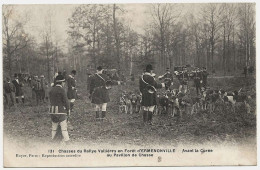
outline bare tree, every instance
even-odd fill
[[[26,34],[23,28],[23,25],[27,23],[27,19],[25,16],[24,20],[19,20],[19,19],[15,17],[15,10],[13,6],[8,5],[4,5],[3,7],[3,11],[2,15],[3,19],[3,48],[4,52],[7,62],[7,68],[9,72],[9,76],[12,76],[13,72],[13,64],[14,56],[12,56],[20,50],[26,47],[28,42],[29,42],[28,34]]]
[[[239,23],[240,27],[239,34],[240,40],[243,45],[243,49],[245,58],[245,66],[249,66],[250,65],[252,61],[251,59],[252,55],[251,51],[255,48],[255,4],[243,3],[245,4],[241,4],[240,3],[238,12],[239,14]]]
[[[160,50],[161,66],[164,70],[167,65],[168,61],[167,60],[166,52],[167,42],[167,37],[171,32],[170,30],[180,15],[181,13],[180,6],[176,4],[152,4],[150,9],[150,13],[153,19],[152,24],[155,30],[159,32],[159,42],[160,46],[159,48]]]
[[[210,53],[210,63],[211,71],[213,72],[215,71],[214,64],[214,59],[216,44],[216,42],[219,37],[218,32],[220,28],[220,16],[221,12],[219,9],[219,8],[218,4],[215,4],[211,3],[206,5],[205,5],[203,9],[202,10],[202,19],[205,23],[203,24],[206,24],[208,29],[207,31],[209,32]]]

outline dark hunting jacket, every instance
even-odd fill
[[[194,82],[195,86],[199,86],[200,84],[201,79],[202,81],[202,72],[196,71],[198,72],[194,72]]]
[[[142,94],[142,106],[152,106],[156,105],[156,89],[161,88],[162,88],[162,84],[161,83],[157,83],[155,79],[151,74],[151,73],[146,72],[140,77],[139,82],[139,87],[140,91]],[[154,93],[150,93],[148,90],[149,88],[153,88]]]
[[[68,99],[75,99],[76,97],[76,88],[75,90],[76,85],[76,81],[73,76],[69,75],[67,79],[67,84],[68,88],[67,95]]]
[[[16,79],[11,82],[14,84],[15,88],[15,96],[19,97],[17,96],[23,96],[24,93],[23,92],[22,88],[23,84],[21,83],[22,82],[17,79]]]
[[[4,85],[4,93],[8,94],[14,92],[15,90],[15,89],[14,85],[10,82],[5,82]]]
[[[53,87],[52,88],[49,93],[50,103],[50,110],[51,118],[53,122],[60,122],[64,121],[67,117],[67,113],[70,108],[68,100],[64,90],[61,85],[57,85]]]
[[[203,71],[202,74],[203,86],[207,86],[207,78],[209,74],[207,71]]]
[[[178,78],[181,84],[183,85],[187,85],[188,83],[189,75],[188,77],[188,72],[182,72],[179,76],[178,74]]]
[[[91,98],[91,102],[95,104],[99,104],[106,103],[110,101],[109,96],[107,89],[103,88],[104,86],[105,88],[105,83],[108,79],[108,76],[104,74],[97,74],[97,73],[93,75],[90,81],[90,89]]]
[[[108,89],[105,88],[105,84],[107,80],[109,80],[108,76],[104,74],[98,74],[96,73],[91,77],[89,87],[89,91],[91,95],[91,102],[95,104],[99,104],[106,103],[110,101],[108,90]],[[116,81],[112,81],[113,84],[116,85],[119,83]]]

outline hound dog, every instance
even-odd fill
[[[236,90],[232,92],[224,92],[224,94],[223,98],[225,103],[231,104],[231,108],[234,113],[239,106],[244,106],[246,110],[247,113],[250,113],[251,112],[251,108],[248,102],[248,100],[252,97],[249,95],[239,93],[241,92],[241,88],[239,91],[236,91]]]
[[[122,113],[128,114],[130,110],[131,101],[130,100],[125,92],[123,92],[120,97],[119,102],[119,113],[123,114]]]

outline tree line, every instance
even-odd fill
[[[116,68],[120,72],[128,75],[133,74],[139,74],[147,63],[153,63],[156,71],[162,73],[168,66],[172,69],[176,66],[188,64],[199,67],[207,67],[210,72],[220,75],[225,75],[239,73],[246,66],[255,66],[255,59],[256,55],[255,44],[255,3],[217,3],[210,3],[206,4],[197,4],[196,12],[185,11],[185,4],[146,4],[147,8],[145,15],[148,15],[149,21],[144,27],[144,33],[138,33],[123,15],[129,13],[123,6],[116,4],[95,4],[77,5],[68,19],[69,25],[67,29],[68,39],[65,43],[68,47],[67,51],[62,47],[60,42],[55,38],[55,31],[53,31],[53,15],[50,11],[44,20],[45,24],[39,34],[40,42],[35,40],[36,38],[25,29],[29,17],[24,16],[20,18],[15,17],[17,12],[15,6],[3,5],[3,26],[2,30],[3,38],[3,60],[4,74],[10,76],[14,73],[25,72],[32,74],[45,74],[49,81],[56,71],[67,69],[75,69],[85,74],[91,69],[93,69],[100,65],[107,68]]]

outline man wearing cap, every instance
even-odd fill
[[[52,88],[49,93],[50,101],[50,112],[52,123],[52,138],[53,140],[57,132],[58,126],[60,125],[62,133],[65,143],[67,143],[69,140],[69,136],[67,128],[67,124],[68,118],[70,115],[70,107],[68,99],[64,89],[65,81],[63,75],[58,75],[56,78],[56,85],[53,87]]]
[[[67,81],[67,88],[68,86],[67,96],[70,102],[70,109],[72,110],[70,110],[72,113],[74,104],[76,97],[76,79],[75,81],[76,70],[72,70],[70,75],[68,76]]]
[[[145,73],[140,77],[139,81],[139,85],[140,91],[142,95],[142,100],[141,105],[142,105],[144,109],[143,114],[143,122],[146,123],[152,124],[152,117],[153,113],[156,103],[156,92],[158,88],[160,88],[165,87],[165,83],[157,83],[154,77],[152,76],[153,72],[153,68],[151,64],[149,64],[146,66]]]
[[[172,81],[173,81],[173,74],[171,73],[169,68],[166,68],[166,73],[165,74],[158,77],[160,79],[158,80],[164,79],[165,85],[165,89],[168,90],[170,86]]]
[[[23,88],[22,90],[23,85],[19,79],[18,80],[18,75],[16,74],[14,74],[14,80],[12,82],[15,87],[15,93],[16,103],[19,103],[19,98],[21,97],[23,104],[25,101],[24,95]]]
[[[103,73],[103,69],[100,65],[98,68],[97,66],[97,72],[94,74],[90,80],[89,88],[89,92],[91,96],[91,103],[95,104],[96,118],[97,121],[102,121],[105,119],[106,115],[106,110],[107,104],[110,100],[108,90],[111,88],[112,84],[116,84],[120,85],[120,81],[113,81],[109,80],[108,76],[104,74]],[[100,112],[101,110],[101,114]]]

